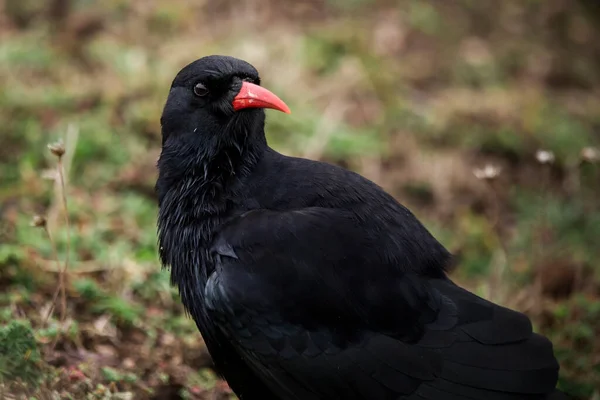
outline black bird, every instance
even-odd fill
[[[217,368],[241,400],[297,400],[480,399],[491,400],[564,398],[555,388],[559,369],[550,341],[532,331],[530,320],[524,315],[484,300],[453,283],[445,274],[451,255],[423,226],[412,213],[374,183],[353,172],[325,163],[285,156],[268,147],[265,137],[265,107],[289,113],[288,107],[278,97],[260,86],[259,74],[253,66],[241,60],[224,56],[207,56],[187,65],[174,78],[162,116],[162,152],[158,163],[159,175],[156,187],[159,198],[158,228],[161,262],[171,269],[171,283],[178,285],[183,304],[195,320]]]

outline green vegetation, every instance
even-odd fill
[[[173,75],[185,64],[208,53],[229,54],[251,61],[260,71],[264,83],[291,106],[292,115],[268,112],[268,141],[281,152],[342,164],[378,182],[409,207],[457,257],[452,277],[483,295],[529,314],[538,330],[552,338],[562,367],[560,386],[580,400],[600,397],[600,158],[600,54],[599,9],[590,2],[465,0],[450,2],[427,0],[353,0],[280,4],[274,1],[208,2],[168,1],[7,0],[0,16],[0,318],[0,397],[85,399],[168,398],[229,398],[230,392],[215,376],[195,323],[186,317],[166,271],[160,271],[156,246],[155,164],[160,148],[159,118]],[[66,182],[64,197],[58,177],[58,159],[46,146],[62,139],[67,152],[60,159]],[[501,168],[498,176],[478,179],[472,171],[490,164]],[[554,162],[544,163],[535,158],[538,149],[553,153]]]
[[[14,320],[0,328],[0,381],[4,382],[9,381],[18,381],[22,384],[29,385],[32,387],[37,387],[41,379],[40,364],[41,360],[40,353],[31,325],[27,321],[19,320]]]

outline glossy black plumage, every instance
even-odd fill
[[[163,147],[159,163],[159,239],[162,264],[171,268],[172,282],[179,286],[183,303],[197,323],[217,368],[242,400],[379,399],[482,399],[491,400],[563,398],[554,390],[559,370],[549,341],[533,333],[527,316],[488,302],[453,284],[443,272],[451,257],[410,212],[378,186],[355,173],[328,164],[281,155],[266,145],[263,109],[232,110],[231,103],[244,80],[259,83],[258,72],[246,62],[229,57],[211,56],[199,60],[184,68],[175,78],[162,117]],[[193,86],[200,81],[211,90],[207,98],[194,97]]]

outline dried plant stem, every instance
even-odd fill
[[[104,272],[110,270],[110,267],[103,265],[98,265],[93,261],[80,261],[76,263],[72,262],[70,263],[71,267],[76,267],[76,269],[68,271],[68,276],[76,275],[80,275],[100,272]],[[46,259],[42,258],[35,258],[36,264],[42,269],[48,272],[56,273],[60,273],[62,270],[62,266],[60,263],[56,263],[55,260]]]
[[[59,180],[61,191],[61,196],[65,220],[65,225],[67,234],[66,251],[64,265],[62,270],[59,275],[59,285],[61,293],[61,324],[65,323],[66,315],[66,310],[67,306],[66,301],[66,286],[65,277],[68,269],[70,258],[70,244],[71,240],[70,223],[68,212],[66,190],[62,158],[59,157],[57,167]]]
[[[51,233],[52,228],[47,222],[44,226],[51,243],[54,258],[56,259],[57,269],[59,272],[59,282],[52,299],[51,307],[44,321],[44,326],[56,307],[59,294],[61,298],[60,317],[60,327],[64,327],[67,315],[66,277],[70,262],[71,240],[71,232],[66,189],[66,170],[70,164],[72,157],[72,152],[67,152],[65,146],[60,142],[48,144],[49,151],[57,157],[55,188],[55,205],[61,204],[53,210],[62,209],[66,231],[66,252],[64,262],[61,268],[56,244]],[[74,145],[77,139],[78,131],[74,125],[69,125],[67,132],[67,140]],[[57,335],[51,347],[53,350],[56,345],[60,336]],[[67,155],[65,164],[65,155]]]
[[[56,244],[52,236],[51,232],[46,225],[44,229],[48,237],[52,249],[54,260],[56,264],[57,271],[62,271],[58,255],[58,252]],[[44,327],[46,326],[48,321],[54,310],[57,299],[60,292],[60,286],[56,288],[56,289],[52,298],[50,308],[44,318],[42,325]]]
[[[55,306],[59,293],[61,297],[60,320],[61,329],[65,322],[67,313],[66,284],[66,279],[65,279],[69,264],[70,258],[70,244],[71,240],[70,227],[70,220],[69,220],[64,172],[62,157],[58,157],[57,168],[57,176],[59,181],[60,195],[65,221],[65,225],[67,233],[66,251],[64,265],[63,263],[62,270],[59,265],[56,266],[59,268],[59,284],[53,296],[52,304],[50,314]],[[59,339],[59,335],[57,335],[52,344],[51,349],[54,349]],[[58,255],[56,251],[56,246],[53,246],[55,253],[55,257],[58,263]],[[49,230],[47,230],[49,238],[52,237]]]

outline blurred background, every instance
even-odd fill
[[[452,278],[481,295],[528,313],[537,329],[552,339],[561,367],[560,387],[578,399],[600,399],[600,5],[596,0],[315,0],[299,1],[249,0],[47,0],[0,0],[0,327],[0,397],[51,399],[230,399],[227,385],[217,379],[195,324],[184,314],[175,289],[170,288],[167,272],[161,272],[156,247],[155,165],[161,145],[159,118],[173,76],[186,64],[207,54],[227,54],[250,61],[260,71],[264,85],[284,99],[294,113],[267,112],[270,145],[283,153],[328,161],[358,171],[394,194],[457,256]]]

